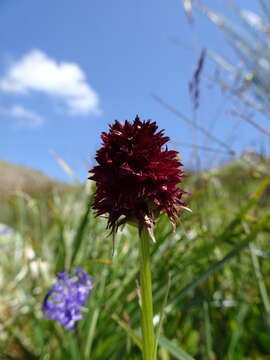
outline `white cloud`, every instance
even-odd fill
[[[32,50],[17,61],[11,64],[5,76],[0,81],[0,90],[6,93],[26,94],[32,91],[38,91],[57,98],[62,101],[70,114],[80,114],[82,115],[91,113],[96,114],[100,114],[99,105],[99,98],[97,94],[87,82],[85,74],[81,69],[78,64],[74,63],[62,62],[58,63],[40,50]]]
[[[10,108],[0,108],[0,115],[4,116],[8,118],[11,118],[16,120],[16,125],[22,126],[26,126],[32,128],[36,128],[40,126],[44,121],[44,119],[40,116],[31,110],[28,109],[20,105],[15,105]]]

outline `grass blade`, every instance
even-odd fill
[[[120,327],[124,329],[133,341],[139,348],[142,352],[142,341],[140,337],[130,328],[126,322],[121,319],[120,318],[117,314],[113,314],[112,317],[119,325]]]
[[[212,350],[213,346],[212,341],[211,326],[209,312],[209,303],[206,301],[203,302],[203,307],[204,321],[205,335],[206,351],[207,359],[210,360],[213,358],[213,352]]]
[[[160,317],[156,333],[155,342],[155,357],[153,358],[156,358],[159,339],[161,332],[162,325],[164,318],[165,312],[165,308],[167,304],[168,297],[171,284],[171,277],[169,273],[168,281],[167,285],[164,299],[161,310],[160,315]]]
[[[70,266],[71,268],[74,263],[79,250],[82,243],[84,233],[87,226],[89,222],[89,214],[91,209],[91,205],[90,202],[87,206],[86,210],[81,219],[76,235],[74,239],[74,247],[71,260]]]
[[[173,301],[169,304],[175,304],[188,294],[189,292],[202,283],[211,275],[217,271],[221,268],[230,260],[235,256],[242,250],[249,245],[250,242],[254,241],[257,235],[268,223],[270,219],[270,213],[262,218],[260,222],[255,225],[253,231],[249,234],[246,237],[240,244],[236,245],[232,251],[231,251],[225,256],[220,260],[213,264],[205,271],[200,274],[196,279],[191,282],[181,290],[177,297],[175,297]]]
[[[250,247],[250,252],[254,271],[257,281],[260,293],[265,310],[266,313],[268,326],[270,326],[270,302],[266,287],[261,270],[257,255],[256,256],[255,248],[253,244],[250,244],[249,249]]]
[[[165,336],[161,335],[160,334],[159,341],[160,346],[164,347],[170,354],[174,356],[175,359],[182,360],[194,360],[194,358],[192,357],[187,353],[176,345],[171,341],[166,338]]]

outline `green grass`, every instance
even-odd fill
[[[95,218],[88,206],[95,187],[91,186],[69,189],[59,193],[59,189],[54,189],[44,196],[20,192],[5,202],[4,210],[0,213],[0,221],[14,228],[14,234],[0,236],[1,261],[0,266],[0,353],[3,359],[53,359],[135,360],[141,358],[139,347],[140,343],[138,299],[136,285],[138,278],[138,239],[135,227],[127,226],[116,237],[115,252],[112,257],[113,243],[105,229],[106,219]],[[175,233],[164,215],[160,218],[155,229],[157,243],[152,245],[152,260],[154,313],[164,317],[159,340],[158,360],[180,359],[188,360],[195,359],[270,359],[269,327],[270,323],[270,305],[269,298],[270,284],[269,241],[270,225],[269,190],[270,178],[267,174],[268,164],[262,160],[259,171],[254,171],[254,166],[239,161],[216,170],[191,175],[185,180],[184,188],[190,192],[189,205],[193,213],[183,212]],[[64,330],[55,322],[44,318],[41,309],[44,296],[54,280],[57,272],[70,267],[72,263],[80,266],[94,277],[95,284],[85,317],[80,321],[77,333],[70,333]],[[170,289],[166,305],[162,309],[170,275]]]

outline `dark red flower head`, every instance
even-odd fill
[[[177,157],[178,153],[163,147],[170,139],[164,135],[164,130],[157,132],[157,122],[141,121],[137,115],[133,123],[126,121],[123,125],[118,121],[111,125],[108,133],[103,132],[101,137],[103,141],[102,147],[97,151],[96,158],[98,165],[88,172],[94,175],[89,178],[96,182],[97,188],[93,207],[96,211],[96,216],[108,214],[108,228],[115,232],[120,225],[129,221],[136,222],[140,230],[145,226],[151,231],[155,218],[161,213],[166,212],[171,221],[175,223],[179,207],[185,206],[180,197],[186,192],[177,187],[183,177],[183,172],[180,168],[181,164]]]

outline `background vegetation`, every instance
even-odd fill
[[[138,276],[138,239],[135,229],[128,226],[117,236],[114,255],[112,257],[112,239],[107,236],[104,219],[96,219],[88,209],[89,200],[94,189],[92,183],[85,187],[75,186],[60,194],[58,190],[43,192],[42,197],[22,191],[9,198],[2,209],[11,209],[0,213],[1,221],[12,228],[12,232],[2,231],[0,236],[1,256],[0,286],[1,324],[0,344],[3,358],[26,359],[140,359],[139,352],[123,328],[128,325],[135,329],[139,328],[139,319],[136,283]],[[189,175],[184,186],[190,193],[189,205],[194,213],[183,213],[180,224],[174,233],[165,216],[160,219],[156,228],[157,244],[152,246],[155,314],[159,314],[166,291],[169,275],[171,279],[171,287],[166,307],[159,353],[159,359],[268,359],[270,354],[269,333],[270,320],[269,283],[269,249],[270,215],[269,206],[270,176],[266,175],[269,168],[269,161],[252,154],[247,154],[241,158],[219,169]],[[41,310],[44,295],[54,280],[56,272],[69,267],[72,255],[77,249],[78,243],[82,243],[75,262],[95,278],[95,286],[89,302],[89,312],[80,323],[77,333],[69,333],[61,328],[56,322],[44,319]],[[254,169],[250,163],[255,162],[260,171]]]

